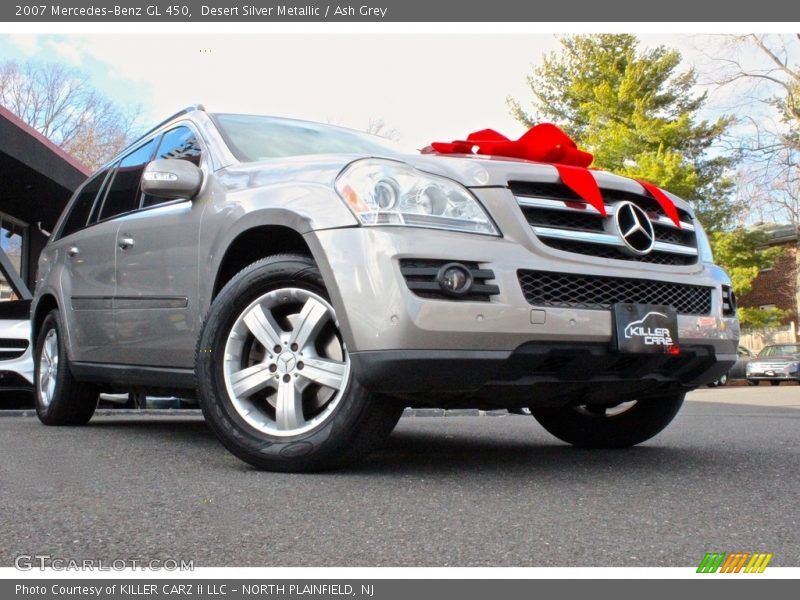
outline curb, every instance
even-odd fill
[[[473,417],[477,416],[486,417],[507,416],[508,412],[504,409],[487,411],[475,409],[455,409],[451,410],[437,409],[419,409],[405,408],[402,417],[420,418],[439,417]],[[99,409],[94,412],[94,416],[149,416],[172,417],[195,417],[202,416],[202,411],[198,409]],[[36,417],[35,409],[15,410],[0,410],[0,417]]]

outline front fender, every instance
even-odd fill
[[[199,298],[202,308],[210,305],[215,279],[227,250],[238,236],[251,229],[264,226],[278,226],[287,228],[301,235],[314,231],[336,228],[357,226],[358,222],[333,189],[324,185],[312,183],[290,183],[236,191],[227,191],[220,186],[210,190],[210,202],[203,214],[199,238],[200,289]]]

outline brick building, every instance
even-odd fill
[[[783,255],[777,260],[772,268],[761,271],[754,281],[750,292],[739,299],[739,305],[744,307],[767,308],[775,307],[788,311],[789,315],[784,321],[787,325],[790,321],[799,324],[798,315],[798,261],[797,253],[798,247],[798,231],[793,225],[763,225],[758,228],[762,230],[768,235],[767,246],[781,246],[785,248]]]

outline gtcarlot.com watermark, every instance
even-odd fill
[[[46,554],[22,554],[15,557],[14,564],[15,568],[22,571],[40,570],[67,571],[112,571],[139,570],[190,571],[194,571],[194,559],[148,559],[134,558],[104,559],[86,558],[78,559],[54,556]]]

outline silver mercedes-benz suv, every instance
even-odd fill
[[[402,154],[382,139],[338,127],[272,117],[210,113],[200,106],[179,112],[141,138],[88,179],[73,197],[41,256],[32,311],[37,412],[46,425],[80,425],[90,420],[100,392],[137,391],[196,397],[210,426],[231,453],[260,468],[293,471],[322,469],[361,457],[391,433],[405,406],[527,410],[560,440],[586,447],[627,447],[653,437],[673,419],[689,389],[717,380],[736,360],[738,328],[729,277],[713,263],[708,241],[690,206],[672,195],[680,221],[672,220],[637,181],[594,170],[607,215],[575,195],[550,164],[475,155]]]

